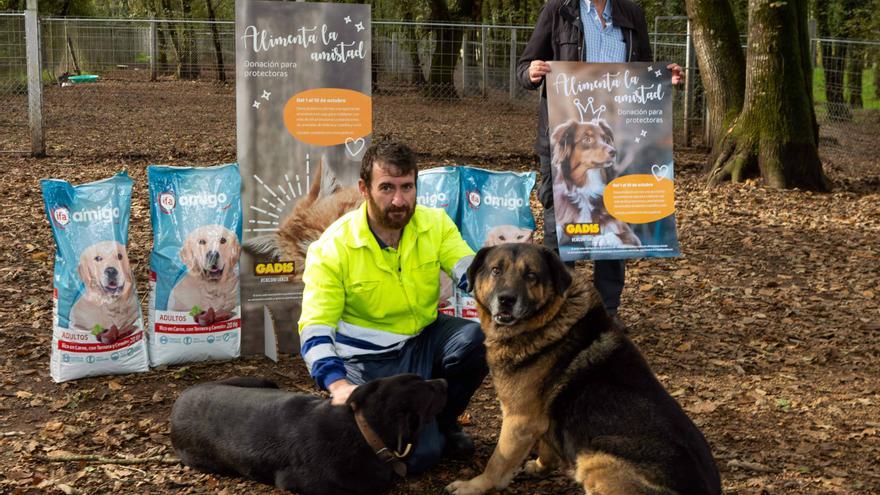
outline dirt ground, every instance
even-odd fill
[[[769,190],[756,183],[706,190],[700,168],[706,156],[695,150],[676,151],[677,219],[683,257],[630,262],[621,315],[658,377],[706,434],[728,494],[880,494],[880,169],[875,152],[876,142],[846,132],[824,133],[823,159],[837,189],[829,194]],[[274,488],[233,478],[202,475],[174,462],[168,435],[168,413],[179,392],[194,383],[236,375],[267,376],[285,388],[315,391],[299,356],[283,355],[278,364],[261,357],[159,369],[143,374],[85,379],[58,385],[49,378],[53,241],[42,207],[38,178],[55,177],[78,183],[103,178],[125,167],[135,180],[130,252],[141,295],[145,295],[151,239],[144,170],[147,164],[213,164],[235,160],[234,90],[200,83],[107,83],[75,89],[78,93],[50,90],[47,95],[49,158],[38,159],[0,154],[2,200],[0,266],[0,369],[0,493],[274,493]],[[442,104],[379,96],[375,101],[375,134],[408,141],[419,151],[425,167],[449,162],[520,171],[532,167],[533,108],[526,105]],[[478,473],[491,453],[499,429],[500,413],[489,379],[471,402],[464,428],[476,438],[478,453],[471,462],[444,461],[426,475],[401,480],[392,494],[438,494],[448,482]],[[579,494],[562,472],[540,480],[519,476],[503,494]],[[48,462],[43,456],[60,457],[83,453],[107,458],[168,456],[164,460],[126,464],[76,461]],[[867,118],[869,135],[877,136],[880,122]],[[590,265],[578,266],[578,276],[590,277]]]

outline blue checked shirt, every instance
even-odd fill
[[[617,63],[626,62],[626,48],[621,29],[613,24],[611,0],[607,0],[604,11],[602,15],[607,26],[603,29],[596,9],[591,0],[580,0],[580,13],[584,31],[585,55],[584,61],[599,63]]]

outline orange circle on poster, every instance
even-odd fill
[[[295,138],[309,144],[323,146],[343,144],[348,139],[356,139],[366,136],[372,132],[371,97],[360,92],[346,89],[330,88],[318,88],[304,91],[296,94],[289,99],[284,108],[284,125]]]
[[[666,217],[674,213],[674,183],[670,179],[647,174],[633,174],[617,178],[607,185],[604,192],[604,204],[610,214],[621,221],[632,224],[641,224],[656,221]]]

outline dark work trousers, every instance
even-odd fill
[[[426,379],[444,378],[448,383],[448,399],[445,407],[431,424],[424,426],[414,451],[406,461],[409,473],[420,473],[432,466],[440,459],[445,442],[441,430],[455,423],[466,408],[471,398],[488,373],[484,336],[477,322],[439,314],[437,320],[425,327],[419,335],[407,341],[402,350],[378,355],[361,356],[345,360],[347,379],[354,384],[361,384],[375,379],[403,373],[415,373]]]
[[[607,310],[610,314],[616,314],[620,304],[621,295],[624,287],[625,279],[625,260],[596,260],[594,264],[594,284],[604,303]],[[544,208],[544,245],[558,252],[558,243],[555,214],[553,203],[552,179],[550,167],[550,156],[539,155],[540,163],[541,181],[538,192],[538,198]]]

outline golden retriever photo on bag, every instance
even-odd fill
[[[92,333],[99,342],[109,344],[133,333],[140,314],[140,308],[135,297],[135,290],[131,271],[125,246],[115,241],[103,241],[92,245],[83,250],[79,258],[78,274],[84,285],[83,292],[71,309],[70,318],[70,326],[75,329]]]
[[[486,239],[484,242],[484,247],[488,247],[495,246],[507,243],[524,243],[531,242],[533,238],[533,229],[523,228],[513,225],[500,225],[490,229],[487,233]]]
[[[189,312],[196,308],[216,314],[210,321],[223,321],[234,316],[232,312],[238,304],[238,294],[239,288],[237,266],[241,249],[236,233],[220,225],[207,225],[195,229],[188,234],[184,241],[179,253],[180,260],[187,268],[186,274],[171,291],[168,301],[168,310]]]
[[[599,224],[600,232],[596,235],[589,236],[592,247],[638,247],[642,244],[629,225],[611,216],[604,204],[604,190],[610,179],[608,170],[614,165],[617,154],[612,129],[604,119],[586,123],[569,120],[553,129],[550,138],[550,145],[553,150],[552,163],[554,205],[558,229],[564,229],[566,224]],[[571,236],[566,235],[561,237],[564,244],[572,242]]]
[[[567,470],[588,495],[647,495],[651,494],[710,495],[721,494],[720,478],[708,445],[701,432],[657,379],[637,348],[612,321],[588,278],[574,279],[554,251],[530,244],[507,244],[478,251],[466,275],[476,300],[487,351],[487,359],[502,412],[502,423],[497,445],[482,474],[468,480],[455,481],[445,488],[454,495],[474,495],[505,488],[524,464],[533,446],[538,445],[538,458],[525,464],[525,471],[535,476],[560,467]]]

